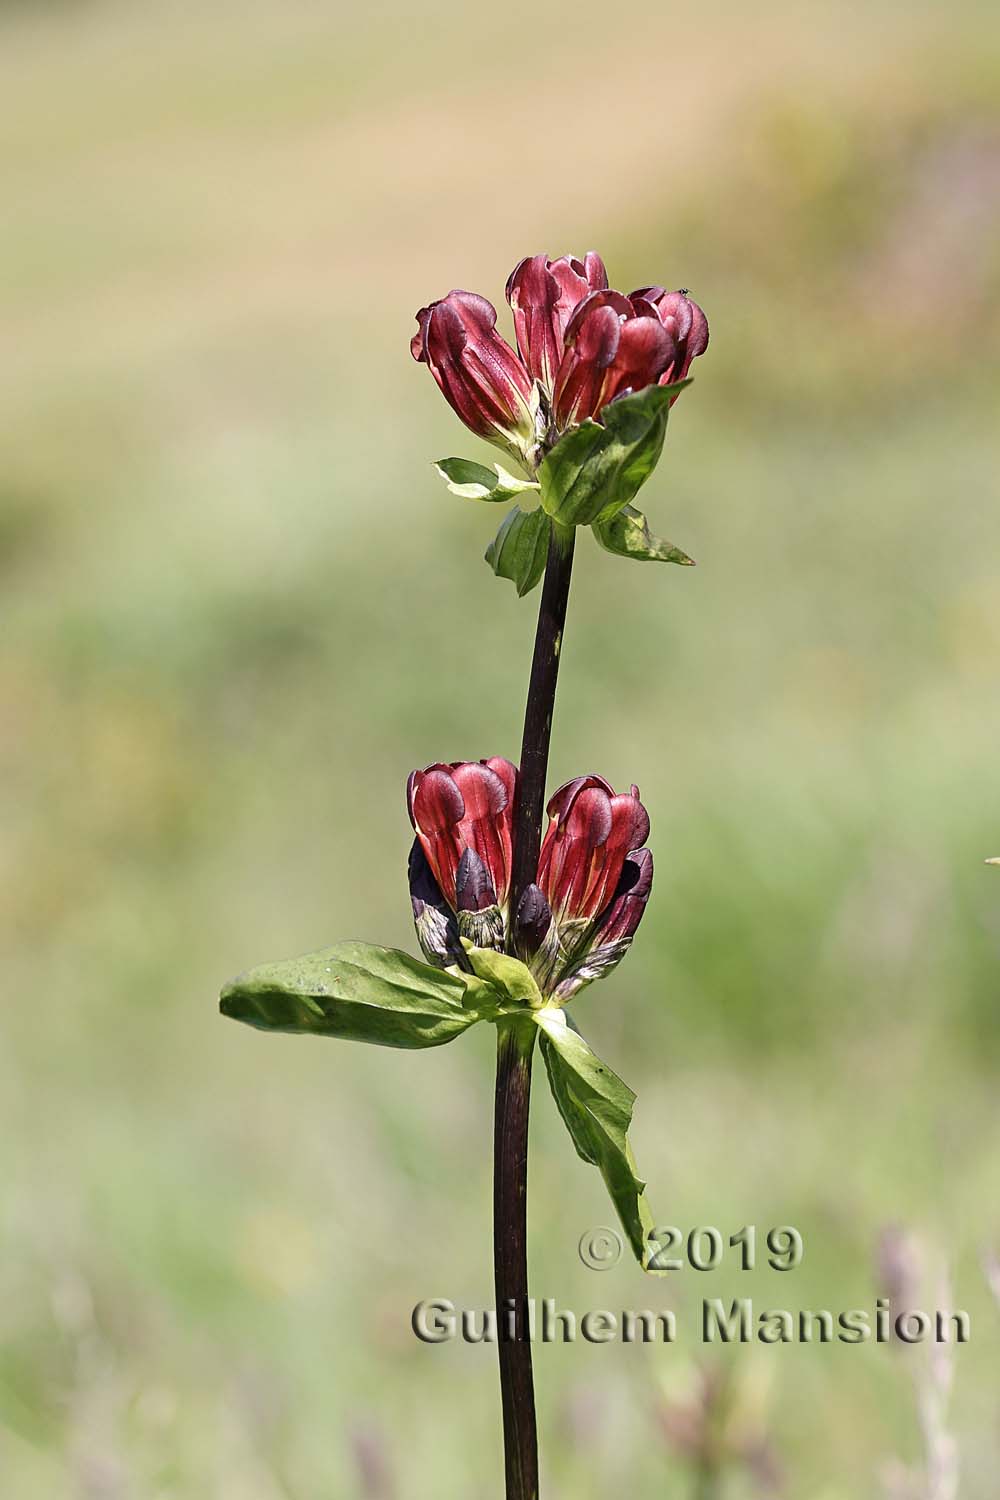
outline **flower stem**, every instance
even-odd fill
[[[575,530],[553,523],[539,609],[524,721],[517,795],[513,824],[513,854],[510,911],[513,917],[525,888],[536,880],[552,719],[574,554]]]
[[[511,1017],[499,1024],[494,1139],[494,1267],[505,1459],[506,1500],[538,1500],[538,1460],[531,1349],[529,1334],[526,1207],[528,1127],[532,1056],[536,1027]],[[525,713],[517,797],[514,812],[510,910],[512,917],[526,887],[536,879],[553,711],[572,568],[575,532],[553,523],[538,618]]]
[[[532,1021],[506,1020],[499,1024],[494,1136],[494,1267],[505,1462],[506,1500],[538,1500],[538,1454],[531,1349],[528,1333],[528,1305],[526,1213],[528,1125],[532,1058],[536,1027]]]

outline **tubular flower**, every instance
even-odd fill
[[[546,807],[550,820],[539,857],[539,883],[557,921],[592,919],[604,909],[616,891],[627,854],[643,845],[651,827],[635,785],[625,794],[615,794],[608,781],[593,775],[569,781],[554,794]]]
[[[476,762],[439,763],[411,774],[407,788],[407,802],[410,818],[438,887],[451,910],[481,910],[492,904],[505,905],[508,893],[511,865],[511,831],[517,769],[506,759],[497,758]],[[477,857],[475,865],[468,861],[459,871],[467,849]]]
[[[524,258],[516,267],[507,281],[506,296],[513,313],[517,345],[521,358],[532,377],[540,382],[547,392],[551,392],[562,357],[566,328],[579,303],[591,292],[608,289],[608,280],[604,263],[596,252],[588,252],[583,260],[567,256],[553,260],[543,255]]]
[[[676,357],[660,377],[660,384],[673,384],[686,378],[694,358],[705,352],[709,342],[709,330],[706,316],[698,304],[691,299],[686,290],[667,292],[662,287],[652,286],[633,292],[630,299],[634,302],[639,299],[652,304],[665,329],[674,341]]]
[[[553,417],[561,429],[598,415],[614,397],[655,384],[675,360],[675,342],[657,316],[651,302],[633,301],[614,291],[592,292],[576,309],[565,332],[565,349],[553,394]]]
[[[417,312],[418,331],[411,340],[411,353],[416,360],[427,364],[443,393],[462,421],[474,432],[525,461],[535,444],[538,396],[531,378],[515,352],[496,331],[496,311],[490,302],[476,294],[454,289],[444,298]]]
[[[518,770],[504,759],[493,760],[437,764],[410,775],[407,804],[417,836],[410,858],[411,897],[418,937],[427,959],[441,967],[465,964],[459,938],[468,938],[476,947],[504,948],[510,922],[512,950],[531,970],[543,994],[562,1004],[588,983],[613,969],[629,948],[651,892],[653,857],[644,844],[650,824],[636,787],[618,795],[605,779],[590,774],[561,786],[548,803],[550,825],[541,848],[537,881],[526,888],[515,912],[507,913],[511,859],[511,825]]]
[[[410,345],[415,359],[427,363],[450,404],[472,430],[516,455],[530,470],[568,428],[600,415],[611,400],[657,383],[672,384],[685,378],[693,360],[708,347],[708,323],[702,310],[685,292],[650,286],[626,296],[610,289],[602,257],[591,251],[583,257],[534,255],[520,261],[507,281],[506,295],[513,314],[517,353],[496,332],[496,311],[485,298],[458,290],[417,313],[419,328]]]

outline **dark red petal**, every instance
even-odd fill
[[[567,344],[573,342],[583,325],[595,310],[602,307],[611,307],[620,318],[632,317],[633,310],[630,302],[622,293],[608,289],[600,289],[588,293],[578,304],[566,328],[565,337]]]
[[[485,763],[464,763],[455,768],[454,777],[465,802],[465,813],[458,832],[462,844],[475,850],[488,871],[498,902],[504,902],[509,884],[511,857],[511,804],[506,781]]]
[[[601,787],[592,786],[583,790],[574,800],[562,825],[567,837],[584,840],[593,847],[603,845],[612,833],[613,821],[612,811],[615,800]]]
[[[603,260],[596,252],[588,251],[584,258],[584,273],[589,286],[593,290],[607,289],[609,283],[605,266]]]
[[[464,802],[464,817],[472,821],[487,817],[495,817],[507,806],[507,790],[498,775],[487,766],[478,762],[458,764],[453,771],[453,781]]]
[[[496,312],[491,303],[477,294],[456,290],[419,313],[420,328],[411,347],[415,357],[427,363],[447,400],[470,429],[489,439],[511,446],[533,440],[534,426],[532,411],[533,387],[531,378],[516,354],[495,330]]]
[[[636,317],[650,317],[659,321],[657,309],[655,303],[638,294],[632,293],[629,299]]]
[[[493,304],[482,295],[458,289],[453,289],[443,303],[455,310],[469,334],[474,337],[488,337],[496,326],[497,314]]]
[[[413,799],[416,788],[422,778],[422,773],[414,769],[410,774],[407,780],[406,791],[406,800],[407,810],[412,826],[416,829],[413,806]]]
[[[559,426],[566,426],[596,415],[606,401],[609,375],[617,353],[623,324],[617,312],[610,306],[596,306],[582,322],[574,337],[573,345],[567,348],[559,368],[553,398],[553,413]]]
[[[563,784],[550,798],[546,810],[549,817],[559,820],[565,817],[575,798],[587,787],[599,786],[610,796],[614,795],[612,785],[600,776],[591,774],[586,776],[575,778]]]
[[[452,827],[461,821],[465,812],[465,803],[461,792],[449,770],[434,768],[424,774],[415,789],[413,797],[413,812],[416,826],[419,832],[436,833]]]
[[[497,775],[503,784],[507,793],[509,808],[512,809],[518,774],[518,769],[513,763],[501,757],[487,758],[484,764]]]
[[[426,338],[427,326],[430,319],[434,303],[429,307],[425,307],[418,310],[416,317],[418,324],[418,332],[411,338],[410,348],[413,358],[419,362],[426,362]]]
[[[563,257],[549,263],[549,270],[559,292],[556,309],[556,321],[561,353],[563,336],[570,319],[582,300],[596,289],[589,281],[585,265],[574,257]],[[605,278],[601,286],[607,286]]]
[[[653,873],[653,862],[651,852],[645,848],[628,852],[614,895],[609,904],[596,919],[592,946],[598,947],[633,937],[644,912],[651,889]]]
[[[640,390],[655,382],[674,359],[675,345],[668,332],[655,317],[638,317],[621,323],[619,344],[605,400],[609,399],[625,389]]]
[[[644,844],[650,829],[649,817],[640,799],[637,787],[633,786],[629,794],[621,794],[611,798],[611,811],[614,828],[613,837],[616,842],[620,840],[632,848],[636,848]]]

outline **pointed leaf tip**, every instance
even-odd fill
[[[553,1097],[580,1158],[599,1168],[637,1262],[649,1274],[664,1274],[652,1261],[656,1250],[654,1220],[645,1196],[645,1182],[638,1177],[628,1135],[635,1098],[633,1091],[599,1059],[562,1010],[546,1007],[534,1015],[541,1032],[541,1049]]]
[[[652,534],[645,516],[632,506],[628,505],[611,518],[594,522],[591,528],[599,544],[609,552],[635,560],[669,562],[685,566],[695,566],[694,560],[675,545]]]

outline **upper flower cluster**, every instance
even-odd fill
[[[614,399],[654,384],[669,385],[685,379],[692,360],[707,348],[709,335],[705,314],[685,291],[667,291],[661,286],[644,287],[626,296],[609,288],[604,262],[590,251],[584,258],[533,256],[520,261],[507,281],[506,296],[513,313],[517,352],[497,333],[495,307],[480,295],[457,290],[417,312],[418,331],[410,343],[414,358],[427,364],[449,402],[470,429],[507,450],[530,469],[565,430],[599,414]]]
[[[549,825],[540,852],[537,881],[526,890],[513,917],[514,947],[533,973],[543,993],[563,1003],[587,983],[612,969],[628,949],[645,908],[652,882],[652,855],[644,845],[650,825],[636,786],[620,795],[602,778],[591,774],[565,783],[548,802]],[[418,937],[427,959],[441,967],[464,963],[461,936],[481,947],[503,948],[508,934],[513,810],[518,772],[510,762],[496,758],[480,762],[437,764],[411,774],[407,790],[408,811],[417,836],[410,855],[411,898]]]

